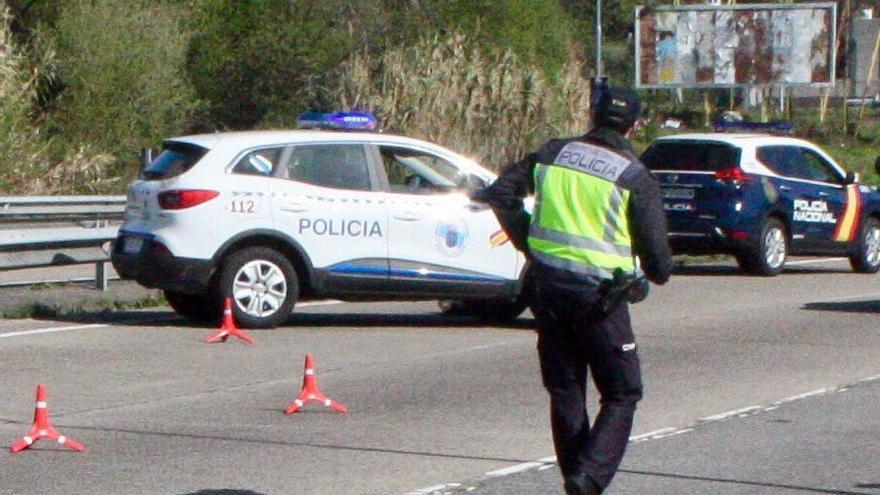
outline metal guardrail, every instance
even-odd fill
[[[0,270],[7,270],[77,264],[95,263],[96,271],[95,280],[99,290],[106,290],[111,242],[115,239],[122,220],[126,202],[126,196],[48,196],[0,197]]]

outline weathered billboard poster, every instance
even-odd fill
[[[635,79],[639,88],[690,88],[772,86],[827,86],[835,84],[836,4],[832,2],[795,4],[693,5],[636,9]]]

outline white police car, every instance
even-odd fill
[[[854,174],[848,173],[818,146],[801,139],[771,135],[714,133],[710,134],[683,134],[659,138],[642,154],[642,161],[660,180],[669,226],[671,247],[675,253],[726,253],[734,255],[742,268],[759,274],[772,276],[781,272],[789,254],[848,256],[855,272],[872,273],[880,271],[880,195],[875,189],[858,183]]]
[[[297,301],[313,298],[337,298],[346,300],[435,299],[467,301],[468,307],[494,317],[516,317],[527,305],[524,299],[525,261],[503,234],[491,210],[468,199],[467,190],[489,184],[495,176],[469,159],[432,143],[376,132],[339,132],[343,129],[373,130],[376,121],[368,113],[304,114],[304,125],[337,130],[247,131],[188,136],[165,140],[163,150],[129,187],[125,220],[113,249],[112,261],[120,277],[162,289],[175,311],[192,319],[207,320],[219,317],[222,297],[232,297],[234,317],[243,327],[271,327],[285,322]]]

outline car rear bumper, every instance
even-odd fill
[[[747,249],[754,242],[751,234],[745,231],[726,228],[716,225],[712,225],[696,230],[691,228],[686,230],[670,228],[668,237],[670,246],[674,254],[737,254]]]
[[[210,288],[210,281],[215,269],[211,260],[174,257],[165,246],[151,237],[121,233],[117,239],[111,254],[111,260],[116,271],[122,279],[133,280],[146,287],[163,289],[193,295],[206,293]],[[140,239],[138,249],[127,248],[127,239]]]

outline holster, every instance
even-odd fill
[[[644,276],[625,272],[619,268],[614,271],[612,280],[603,281],[599,288],[600,297],[598,306],[599,312],[605,316],[612,314],[622,303],[626,302],[635,303],[640,302],[647,297],[649,290],[649,284],[647,280]]]

